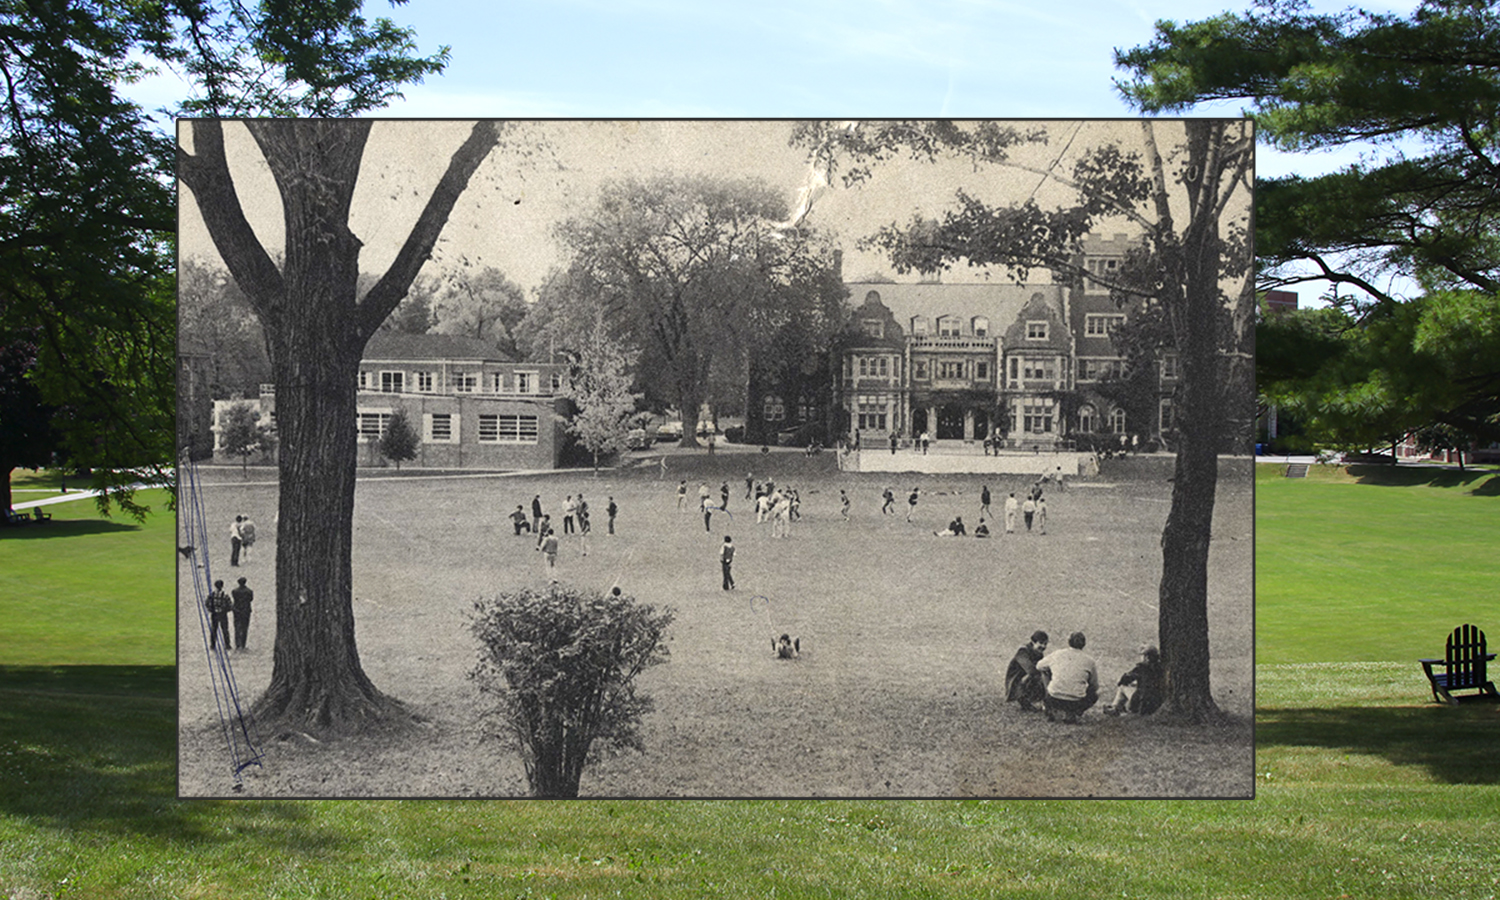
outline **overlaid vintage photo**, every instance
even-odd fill
[[[181,797],[1058,798],[1251,798],[1254,794],[1252,125],[1245,119],[711,121],[201,120],[179,122],[178,663]]]

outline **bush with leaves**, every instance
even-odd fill
[[[496,699],[493,716],[504,723],[493,735],[520,753],[532,794],[537,797],[577,797],[583,768],[608,753],[644,749],[639,732],[640,720],[653,706],[651,699],[635,690],[635,679],[642,671],[666,661],[665,631],[676,615],[669,608],[661,612],[628,596],[553,585],[547,588],[522,590],[476,601],[471,628],[479,643],[479,661],[470,674],[482,692]]]

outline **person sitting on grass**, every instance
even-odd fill
[[[1083,652],[1087,640],[1081,631],[1070,634],[1067,647],[1049,654],[1037,663],[1037,668],[1047,679],[1047,689],[1043,699],[1047,719],[1055,722],[1055,712],[1063,712],[1065,724],[1078,724],[1080,716],[1098,701],[1097,665],[1091,656]]]
[[[1046,654],[1049,638],[1045,631],[1038,630],[1033,633],[1029,642],[1019,648],[1008,665],[1005,677],[1005,701],[1018,703],[1022,711],[1032,711],[1035,704],[1042,702],[1046,692],[1045,679],[1035,666]]]
[[[1164,698],[1164,673],[1158,649],[1154,645],[1146,644],[1140,649],[1141,661],[1119,678],[1115,696],[1109,705],[1103,706],[1102,711],[1109,715],[1117,715],[1126,712],[1148,715],[1153,713],[1162,705]]]
[[[974,532],[974,536],[977,538],[986,538],[990,537],[990,531],[985,520],[982,516]]]
[[[962,520],[961,516],[957,516],[949,524],[945,530],[933,532],[937,536],[966,536],[967,532],[966,528]]]
[[[778,659],[796,659],[800,654],[800,638],[794,640],[789,635],[784,633],[777,640],[773,641],[773,649]]]

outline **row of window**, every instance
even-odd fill
[[[477,439],[481,443],[538,443],[540,417],[532,414],[479,414]],[[423,417],[423,441],[429,443],[457,443],[459,439],[460,415],[455,413],[425,413]],[[392,413],[388,412],[358,412],[357,426],[361,440],[378,441],[387,432]]]
[[[987,381],[990,377],[990,363],[986,360],[936,360],[917,359],[912,361],[912,378],[917,381],[925,381],[932,377],[943,380]],[[1026,382],[1056,382],[1059,370],[1066,362],[1057,356],[1035,357],[1013,355],[1009,358],[1009,383],[1013,386]],[[1126,375],[1124,359],[1079,358],[1077,376],[1079,381],[1120,380]],[[892,369],[891,360],[885,356],[869,357],[855,357],[855,370],[861,378],[889,378]],[[1178,378],[1178,358],[1166,355],[1160,362],[1162,379]]]
[[[381,393],[406,393],[409,389],[421,393],[433,393],[436,388],[436,373],[423,371],[412,373],[401,371],[386,371],[372,372],[361,370],[358,385],[360,390],[378,389]],[[507,383],[512,387],[510,392],[518,394],[538,394],[543,381],[540,372],[512,372],[508,377],[503,373],[490,373],[488,383],[490,393],[505,393]],[[449,380],[452,390],[457,393],[474,393],[480,390],[481,374],[470,372],[450,373]],[[550,388],[555,392],[561,387],[561,374],[555,373],[550,376]]]

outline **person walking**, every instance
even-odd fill
[[[980,498],[981,502],[980,511],[981,516],[987,516],[993,519],[993,514],[990,509],[991,499],[991,493],[988,484],[983,484]]]
[[[240,525],[242,557],[247,564],[250,560],[251,551],[256,539],[256,526],[249,515],[245,515]]]
[[[1035,517],[1038,533],[1044,535],[1046,534],[1047,509],[1046,507],[1045,498],[1038,498],[1036,504]]]
[[[705,532],[711,532],[711,516],[714,508],[709,501],[708,497],[705,493],[700,499],[700,506],[703,516]]]
[[[841,513],[843,521],[849,522],[850,500],[845,490],[840,488],[840,493]]]
[[[1004,509],[1004,529],[1006,534],[1013,534],[1015,531],[1017,516],[1019,509],[1019,502],[1016,498],[1014,492],[1011,492],[1005,502]]]
[[[732,574],[732,567],[735,551],[731,536],[726,535],[720,549],[719,556],[723,576],[722,589],[727,591],[735,588],[735,583]]]
[[[680,512],[684,506],[687,489],[686,479],[681,480],[677,489],[677,508]]]
[[[1037,507],[1037,500],[1029,496],[1022,504],[1021,509],[1027,531],[1031,532],[1033,528],[1034,519]]]
[[[730,494],[729,481],[725,480],[721,483],[720,492],[721,499],[720,508],[723,511],[727,511],[727,502]]]
[[[607,515],[607,533],[611,535],[615,534],[615,521],[618,510],[617,504],[612,496],[609,496],[606,509]]]
[[[920,491],[919,487],[913,487],[908,498],[908,512],[906,518],[907,523],[911,522],[919,497]]]
[[[893,430],[889,435],[889,446],[891,455],[895,455],[897,451],[898,439],[896,432]]]
[[[249,588],[245,577],[239,577],[236,589],[231,590],[231,608],[233,616],[234,634],[234,649],[239,650],[245,650],[254,594],[253,590]]]
[[[894,494],[891,488],[887,487],[882,494],[883,501],[881,510],[882,514],[893,513]]]
[[[205,606],[210,615],[210,647],[220,647],[220,637],[222,633],[222,647],[227,650],[232,647],[229,629],[229,615],[233,607],[231,598],[223,589],[224,584],[223,580],[215,580],[213,589],[205,599]]]
[[[590,530],[590,526],[588,505],[581,492],[577,497],[578,510],[577,512],[579,529],[582,534],[588,534]]]

